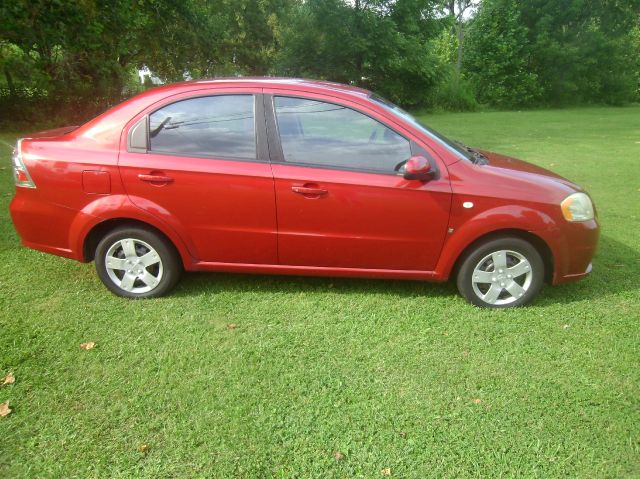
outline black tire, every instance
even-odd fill
[[[488,240],[475,245],[464,255],[457,271],[457,286],[461,294],[474,305],[489,308],[502,308],[522,306],[530,302],[536,297],[543,285],[545,275],[544,262],[540,254],[534,246],[521,238],[513,237],[503,237]],[[494,259],[499,261],[495,264],[507,264],[501,268],[495,268]],[[491,302],[497,292],[498,296]]]
[[[98,243],[95,253],[95,263],[98,276],[107,288],[118,296],[135,299],[159,297],[169,292],[177,283],[182,272],[182,265],[178,254],[174,246],[162,236],[150,229],[132,226],[123,226],[115,229],[106,234]],[[156,261],[148,265],[142,263]],[[132,288],[125,289],[130,283]],[[125,253],[125,247],[129,254]]]

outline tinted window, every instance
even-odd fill
[[[422,131],[433,138],[435,138],[442,144],[450,150],[468,160],[473,160],[473,155],[461,143],[449,139],[443,135],[424,124],[407,112],[385,99],[373,93],[369,98],[378,103],[392,113],[404,120],[409,122]]]
[[[217,96],[193,98],[176,102],[160,109],[150,115],[149,138],[151,151],[172,153],[178,155],[223,157],[243,159],[256,159],[256,146],[254,122],[254,103],[252,95],[222,95]]]
[[[331,167],[387,172],[393,172],[396,165],[408,159],[411,155],[409,141],[377,121],[363,114],[343,106],[312,100],[287,97],[274,97],[274,104],[285,161],[289,162]]]

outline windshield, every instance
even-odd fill
[[[422,123],[409,113],[387,100],[375,94],[371,94],[370,98],[377,103],[398,117],[410,123],[424,133],[437,141],[457,156],[470,161],[474,161],[474,154],[470,149],[461,143],[449,139],[443,135]]]

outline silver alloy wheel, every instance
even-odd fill
[[[482,258],[474,268],[472,278],[472,285],[474,293],[484,302],[495,305],[505,305],[516,301],[523,296],[531,286],[533,275],[530,263],[522,254],[509,250],[498,250]]]
[[[108,250],[105,257],[105,265],[108,276],[115,285],[127,292],[139,294],[146,293],[157,287],[163,277],[163,266],[160,256],[156,250],[147,243],[141,240],[132,238],[125,238],[115,242]]]

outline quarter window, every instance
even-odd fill
[[[344,106],[314,100],[288,97],[274,97],[274,103],[279,132],[285,161],[292,163],[389,173],[393,173],[396,166],[409,158],[411,154],[409,141],[381,123],[363,114]]]
[[[216,157],[252,160],[256,160],[256,144],[254,120],[254,95],[221,95],[219,96],[197,97],[175,102],[156,111],[150,115],[149,128],[149,141],[150,151],[177,154],[175,155]]]

